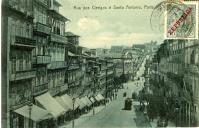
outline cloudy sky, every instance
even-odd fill
[[[156,31],[152,31],[150,24],[150,17],[153,9],[151,8],[158,4],[161,0],[58,0],[62,5],[59,12],[71,20],[71,22],[68,22],[66,26],[66,31],[70,31],[81,36],[80,41],[80,45],[91,48],[96,48],[100,47],[104,48],[108,48],[112,45],[125,45],[132,46],[132,44],[143,43],[149,42],[152,40],[156,40],[160,43],[163,39],[163,33]],[[125,7],[122,9],[115,9],[114,6],[121,7],[119,6]],[[83,10],[83,6],[91,8],[87,10]],[[96,9],[96,7],[104,7],[108,9]],[[76,8],[80,7],[81,10]],[[129,6],[127,10],[126,6]],[[108,8],[111,7],[111,9]],[[130,8],[131,5],[131,10]]]

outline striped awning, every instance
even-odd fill
[[[46,93],[41,95],[35,98],[43,107],[47,110],[56,118],[61,115],[63,115],[66,111],[55,99],[51,96],[49,92]]]
[[[26,105],[14,111],[15,112],[27,118],[31,118],[30,119],[37,122],[48,119],[53,118],[53,116],[50,112],[35,105],[30,106]]]

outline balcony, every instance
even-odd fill
[[[102,72],[100,75],[100,77],[105,77],[106,76],[106,72]]]
[[[173,81],[180,85],[183,85],[183,75],[175,74],[171,72],[167,72],[167,78],[168,78]]]
[[[52,62],[47,66],[49,70],[50,69],[54,69],[65,68],[67,67],[67,62],[63,61],[56,61]]]
[[[64,36],[59,35],[51,33],[50,41],[52,42],[56,42],[66,44],[68,41],[66,37]]]
[[[34,2],[38,2],[38,3],[43,5],[47,7],[48,5],[48,1],[46,0],[37,0]]]
[[[106,66],[102,66],[101,69],[102,70],[106,70],[108,68]]]
[[[38,55],[36,58],[36,62],[34,63],[39,64],[49,64],[51,61],[51,56],[45,55]]]
[[[60,87],[60,91],[63,92],[67,90],[68,88],[68,84],[66,82],[64,85]]]
[[[87,67],[86,70],[87,73],[89,73],[93,70],[92,69],[91,67]]]
[[[199,74],[199,66],[192,64],[187,64],[185,67],[185,72],[188,73],[188,72],[192,73]]]
[[[50,93],[53,97],[54,96],[58,95],[61,91],[61,86],[57,86],[50,89]]]
[[[30,38],[23,37],[19,36],[15,36],[15,40],[12,44],[12,45],[16,45],[20,46],[18,45],[22,46],[26,46],[26,47],[30,46],[33,47],[31,46],[35,47],[36,45],[36,41]]]
[[[77,69],[79,68],[79,64],[70,64],[69,68],[68,69],[68,70],[72,70]]]
[[[110,75],[114,73],[113,71],[110,71],[106,74]]]
[[[51,30],[51,28],[44,24],[37,22],[34,26],[34,31],[36,32],[40,32],[46,34],[50,34]]]
[[[92,80],[90,78],[88,81],[88,79],[84,81],[83,81],[82,85],[86,86],[90,86],[92,82]]]
[[[107,79],[107,84],[114,82],[113,81],[113,79],[109,79],[108,81]]]
[[[16,74],[11,74],[10,81],[20,80],[33,78],[34,77],[36,76],[36,71],[31,70],[29,71],[21,71],[14,73]]]
[[[33,19],[33,13],[31,5],[28,9],[27,5],[26,7],[21,5],[24,5],[22,4],[18,1],[14,0],[9,0],[8,3],[8,8],[16,13],[21,15],[25,17]]]
[[[75,81],[75,84],[73,85],[78,86],[80,85],[80,81]]]
[[[104,80],[100,82],[100,85],[105,85],[106,84],[106,80]]]
[[[48,91],[48,83],[44,83],[46,84],[42,84],[38,86],[35,86],[33,90],[34,96],[39,95]]]
[[[107,68],[111,68],[115,65],[113,64],[109,64],[108,63]]]

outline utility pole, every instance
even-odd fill
[[[125,64],[124,55],[122,59],[123,63],[123,75],[125,75]]]
[[[106,59],[106,91],[105,89],[106,93],[106,99],[107,97],[107,80],[108,68],[108,63]]]
[[[95,86],[96,82],[95,84],[96,80],[96,74],[94,66],[93,69],[94,77],[93,75],[94,80],[93,78],[94,82],[93,93],[93,98],[95,95],[94,96],[95,93]],[[93,115],[95,115],[95,107],[93,103]]]
[[[75,118],[74,108],[75,104],[75,99],[74,96],[72,100],[73,102],[73,117],[72,124],[72,128],[74,128],[75,122],[74,118]]]
[[[28,107],[29,111],[29,128],[31,128],[31,118],[32,106],[33,106],[32,103],[28,105],[29,109]]]

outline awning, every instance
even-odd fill
[[[90,100],[93,104],[95,101],[96,100],[92,97],[90,97]]]
[[[82,99],[76,98],[75,103],[76,104],[78,104],[80,109],[84,108],[86,105],[80,100]]]
[[[80,99],[85,106],[88,106],[86,99],[84,97]]]
[[[72,99],[69,95],[65,94],[66,95],[61,96],[62,98],[71,109],[73,110],[73,103]],[[77,109],[79,106],[79,104],[74,104],[74,109]]]
[[[98,101],[102,100],[98,97],[98,96],[97,94],[95,97],[95,99]]]
[[[85,98],[87,102],[87,103],[90,107],[92,104],[92,103],[87,96]]]
[[[85,53],[82,54],[83,56],[84,57],[90,58],[91,56]]]
[[[48,92],[44,94],[35,98],[46,110],[50,111],[51,114],[56,118],[61,115],[65,113],[66,112],[62,106],[48,93],[50,92]]]
[[[79,56],[68,51],[68,56],[74,57]]]
[[[65,101],[67,100],[64,100],[61,96],[60,98],[59,96],[55,98],[56,100],[65,110],[66,111],[72,110],[70,106],[68,105],[69,103]]]
[[[90,106],[92,103],[91,102],[87,97],[86,95],[85,97],[81,98],[82,101],[85,105]]]
[[[98,96],[100,100],[104,100],[105,98],[101,95],[103,94],[98,94]]]
[[[27,105],[24,106],[14,111],[15,112],[27,118],[29,118],[34,121],[38,122],[43,120],[53,118],[52,114],[48,111],[41,108],[35,105],[33,105],[30,107]],[[31,114],[30,112],[31,109]]]

